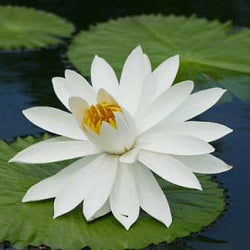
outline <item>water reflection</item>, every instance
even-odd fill
[[[15,136],[41,132],[41,130],[30,124],[24,117],[21,112],[24,109],[33,106],[37,106],[41,105],[46,106],[62,107],[53,92],[51,81],[52,76],[63,75],[64,70],[64,66],[60,59],[59,50],[42,50],[36,52],[14,53],[0,53],[0,99],[1,115],[0,138],[3,139],[9,139]]]

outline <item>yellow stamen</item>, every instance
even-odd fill
[[[96,133],[99,134],[101,129],[102,123],[104,121],[108,123],[112,126],[117,129],[116,122],[114,114],[114,112],[122,112],[121,108],[118,104],[114,103],[99,103],[95,105],[91,105],[88,109],[86,109],[82,122],[82,127],[86,130],[85,126],[87,125],[88,127]]]

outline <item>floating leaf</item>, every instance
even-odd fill
[[[246,29],[234,30],[230,22],[224,23],[191,17],[190,18],[173,16],[150,15],[146,16],[138,16],[122,18],[99,24],[91,27],[89,31],[82,31],[75,37],[68,51],[68,56],[71,61],[83,74],[88,75],[90,71],[90,66],[94,55],[97,54],[103,57],[120,73],[123,64],[129,52],[136,46],[140,44],[145,52],[149,55],[154,68],[168,57],[179,54],[181,61],[181,67],[177,80],[181,80],[192,79],[199,83],[206,83],[206,89],[208,85],[215,86],[221,86],[229,89],[232,94],[243,100],[250,100],[250,59],[249,55],[250,47],[250,30]],[[205,87],[204,85],[200,85],[199,88]]]
[[[61,43],[63,38],[69,37],[72,32],[74,28],[72,24],[68,22],[64,19],[54,14],[43,11],[37,10],[31,8],[12,6],[0,6],[0,48],[6,49],[19,48],[36,48],[45,46],[55,44]]]
[[[208,176],[202,175],[198,175],[204,190],[200,191],[178,187],[163,180],[159,179],[160,184],[164,191],[169,201],[173,216],[173,222],[169,229],[145,213],[141,213],[139,220],[135,223],[129,231],[125,230],[111,214],[105,216],[88,224],[84,219],[80,206],[69,213],[54,220],[53,218],[53,200],[27,203],[21,203],[21,199],[29,187],[41,180],[54,174],[69,164],[72,161],[48,164],[39,164],[35,165],[8,163],[7,161],[19,151],[28,146],[40,140],[30,136],[23,139],[19,138],[14,142],[10,144],[0,141],[0,219],[1,223],[0,232],[0,241],[9,240],[15,247],[20,248],[29,245],[39,245],[43,243],[49,246],[53,249],[79,249],[85,246],[89,246],[94,250],[134,248],[141,248],[153,243],[156,244],[163,241],[170,242],[177,238],[189,235],[190,233],[199,231],[202,227],[208,225],[216,219],[223,210],[225,205],[223,189]],[[41,139],[46,139],[50,136],[46,135]]]

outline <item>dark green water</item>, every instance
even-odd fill
[[[235,167],[231,172],[218,175],[218,179],[228,191],[229,199],[228,211],[214,224],[205,231],[169,246],[162,244],[148,249],[246,249],[250,249],[249,235],[250,213],[249,183],[250,169],[249,153],[250,145],[250,103],[243,102],[235,97],[231,103],[219,104],[199,117],[204,120],[222,123],[234,129],[234,133],[222,139],[215,145],[218,156]],[[63,74],[64,68],[69,66],[64,63],[61,56],[67,48],[62,48],[18,53],[8,52],[0,53],[0,104],[1,110],[0,139],[7,139],[28,134],[37,134],[41,131],[26,120],[21,113],[23,109],[36,105],[45,105],[60,107],[53,92],[52,86],[50,81],[51,77]],[[147,13],[155,13],[187,15],[195,14],[199,17],[205,17],[209,19],[218,19],[222,21],[232,20],[236,26],[250,26],[250,1],[244,0],[198,1],[186,0],[188,1],[174,0],[134,1],[130,0],[124,1],[104,1],[56,0],[52,1],[46,0],[35,1],[23,0],[21,4],[47,10],[65,17],[76,25],[77,29],[86,29],[92,24],[120,16]],[[0,4],[20,4],[18,0],[0,0]],[[0,249],[5,249],[1,245]]]

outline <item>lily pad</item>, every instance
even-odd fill
[[[225,196],[222,188],[208,176],[202,175],[198,176],[204,190],[200,191],[178,187],[163,180],[159,179],[160,184],[169,201],[173,216],[173,222],[169,229],[145,213],[141,212],[139,219],[128,232],[117,222],[114,217],[110,214],[90,223],[85,221],[81,211],[81,205],[69,213],[54,220],[53,218],[53,200],[49,200],[30,203],[21,203],[21,200],[27,189],[32,185],[45,178],[54,174],[71,162],[69,161],[50,164],[39,164],[35,165],[8,163],[7,161],[19,151],[28,146],[43,139],[51,137],[46,134],[40,139],[30,136],[23,138],[19,138],[10,144],[0,140],[0,219],[1,223],[0,232],[0,241],[8,240],[17,248],[22,248],[28,245],[36,245],[45,244],[49,246],[53,249],[79,249],[85,246],[89,246],[94,250],[134,248],[141,248],[153,243],[156,244],[163,241],[170,242],[177,238],[186,236],[193,232],[197,232],[203,227],[208,225],[214,221],[222,212],[225,206]]]
[[[139,44],[143,47],[143,49],[150,57],[153,67],[155,67],[168,57],[178,54],[180,54],[181,66],[177,81],[191,79],[196,81],[200,89],[210,86],[221,86],[228,89],[231,94],[242,100],[250,100],[250,59],[249,55],[250,47],[250,30],[246,28],[241,29],[237,29],[233,27],[231,22],[223,23],[197,18],[193,16],[188,18],[180,16],[144,15],[142,16],[137,16],[121,18],[92,26],[89,31],[82,31],[75,37],[71,45],[67,54],[71,62],[85,75],[89,75],[91,62],[95,54],[102,56],[115,68],[116,72],[120,73],[124,62],[128,54],[133,48]]]
[[[62,43],[63,38],[69,37],[74,29],[73,25],[64,19],[54,14],[43,11],[30,8],[14,6],[0,6],[0,48],[4,49],[27,48],[37,48],[54,44]]]

